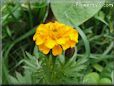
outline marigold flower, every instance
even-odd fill
[[[40,24],[36,30],[36,32],[34,36],[33,35],[33,39],[38,47],[39,47],[39,50],[45,54],[47,54],[51,51],[49,50],[52,50],[52,54],[55,56],[59,55],[63,52],[62,51],[67,49],[70,48],[74,47],[77,42],[78,44],[78,34],[77,30],[74,29],[70,26],[60,23],[56,21],[54,22],[50,22],[46,24]]]

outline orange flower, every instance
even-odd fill
[[[44,54],[48,54],[50,50],[52,50],[52,54],[55,56],[59,55],[63,52],[62,51],[67,49],[70,48],[74,47],[76,44],[77,42],[78,44],[78,34],[77,30],[74,29],[70,26],[60,23],[56,21],[54,22],[50,22],[46,24],[40,24],[37,29],[35,35],[34,34],[33,39],[38,47],[40,48],[38,49],[44,53]]]

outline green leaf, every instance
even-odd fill
[[[25,70],[24,73],[24,75],[19,74],[21,73],[16,72],[16,77],[14,77],[10,75],[9,74],[10,84],[31,84],[32,82],[31,72],[27,70]]]
[[[24,83],[25,81],[23,77],[20,73],[16,72],[16,76],[17,80],[21,83]]]
[[[4,84],[8,84],[9,82],[9,76],[8,78],[9,73],[8,69],[8,65],[6,65],[6,61],[5,63],[4,58],[2,58],[2,73],[1,71],[2,75],[2,78],[1,76],[2,80],[3,85]]]
[[[85,63],[89,60],[86,58],[81,57],[77,60],[77,64],[80,65]]]
[[[94,72],[93,72],[91,73],[90,73],[84,76],[83,83],[90,84],[97,84],[100,78],[98,73]]]
[[[112,83],[110,79],[106,78],[101,78],[99,82],[101,84],[111,84]]]
[[[34,58],[33,57],[30,53],[26,52],[27,57],[30,59]]]
[[[24,72],[25,77],[24,75],[25,78],[25,82],[27,79],[27,83],[32,83],[32,76],[31,78],[32,74],[31,76],[32,73],[30,71],[26,70]]]
[[[29,61],[25,60],[26,65],[34,69],[38,69],[36,68],[38,67]]]
[[[70,0],[70,2],[65,1],[61,3],[56,3],[57,0],[53,0],[51,3],[51,7],[55,17],[57,18],[57,20],[66,24],[70,24],[67,22],[70,21],[66,18],[69,17],[73,22],[74,23],[78,26],[80,25],[92,17],[101,9],[105,2],[105,0],[94,0],[94,5],[96,6],[93,6],[90,4],[93,4],[93,0],[92,3],[91,0],[80,0],[81,1]],[[87,5],[91,5],[91,6],[84,6],[84,4]],[[87,2],[88,2],[90,1],[90,3],[87,4]],[[100,2],[100,6],[99,4]]]
[[[114,69],[111,74],[112,84],[114,84]]]
[[[10,29],[9,28],[8,26],[6,29],[6,30],[9,37],[13,36],[12,35],[12,33]]]
[[[9,74],[10,83],[13,84],[19,84],[18,80],[14,77],[10,75]]]
[[[65,63],[65,56],[63,55],[59,55],[57,58],[60,63],[63,64]]]
[[[0,75],[0,84],[2,84],[2,79]]]
[[[105,21],[105,14],[101,11],[100,10],[99,14],[95,15],[95,18],[99,20],[108,26],[110,25]]]
[[[35,57],[39,58],[39,56],[38,47],[36,46],[35,45],[33,53],[35,56]]]
[[[97,64],[93,64],[93,66],[97,71],[102,72],[103,68],[102,66],[96,63]]]

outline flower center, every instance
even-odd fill
[[[57,29],[54,28],[52,31],[55,32],[57,32]]]

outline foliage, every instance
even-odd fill
[[[90,73],[84,76],[83,83],[94,84],[111,84],[111,80],[108,78],[100,78],[99,74],[95,72],[91,72],[93,73]]]
[[[72,3],[64,3],[66,4],[60,3],[56,3],[56,0],[53,0],[51,5],[52,9],[52,11],[53,11],[56,18],[60,21],[66,24],[70,24],[69,23],[68,21],[70,20],[66,17],[69,17],[73,22],[74,23],[78,26],[86,21],[96,14],[101,8],[104,4],[105,2],[105,0],[101,0],[103,1],[100,0],[94,1],[92,2],[98,4],[98,2],[101,2],[99,6],[84,6],[84,2],[88,2],[91,0],[83,0],[85,1],[81,0],[79,1],[81,2],[75,2],[75,0],[72,0]],[[88,5],[92,3],[91,2],[89,3],[88,4]],[[67,8],[68,7],[70,8]]]
[[[67,84],[65,83],[70,84],[75,83],[75,85],[78,81],[79,82],[81,76],[80,72],[83,72],[86,68],[87,67],[84,63],[83,65],[83,60],[82,62],[78,61],[83,59],[84,58],[79,59],[76,61],[75,62],[76,58],[76,56],[75,54],[72,58],[71,57],[68,61],[64,55],[61,55],[57,57],[52,57],[52,55],[49,55],[48,57],[44,55],[40,52],[38,52],[36,46],[35,49],[35,53],[33,54],[37,53],[37,57],[36,55],[33,56],[28,53],[26,53],[27,57],[23,60],[21,61],[23,61],[25,65],[23,66],[25,73],[24,71],[24,76],[23,76],[20,74],[16,72],[16,78],[15,78],[11,76],[9,78],[11,79],[11,83],[15,84],[19,83],[18,84],[22,83],[21,84],[31,83],[33,84],[37,83],[38,85],[38,83],[43,84],[60,84],[58,83]],[[25,72],[30,71],[27,73]]]
[[[8,2],[6,1],[14,1],[12,0],[4,0],[7,2],[6,4],[2,3],[1,9],[2,13],[1,21],[2,23],[2,36],[0,33],[0,37],[2,40],[2,46],[3,44],[2,51],[2,74],[0,76],[0,80],[2,75],[2,82],[4,84],[110,84],[114,83],[114,66],[113,68],[114,62],[114,45],[113,47],[114,41],[113,43],[114,37],[114,7],[103,7],[104,3],[106,3],[102,0],[104,2],[98,7],[94,8],[86,7],[86,9],[83,7],[72,7],[74,6],[70,4],[66,4],[54,3],[50,2],[51,5],[49,7],[49,3],[45,2],[45,0],[42,0],[42,3],[37,3],[39,2],[33,3],[28,2],[22,3],[16,3]],[[46,56],[40,52],[38,51],[36,45],[34,48],[34,42],[33,44],[32,38],[36,28],[40,23],[44,23],[51,20],[53,21],[53,19],[55,19],[64,23],[72,26],[76,29],[78,30],[80,36],[79,38],[79,42],[77,46],[77,51],[75,51],[74,55],[77,54],[76,56],[69,55],[68,58],[65,54],[68,52],[63,52],[63,54],[57,57],[54,57],[50,55]],[[51,11],[52,8],[52,13]],[[51,14],[53,13],[54,15]],[[27,51],[26,53],[24,52]],[[0,82],[1,84],[1,79]]]

